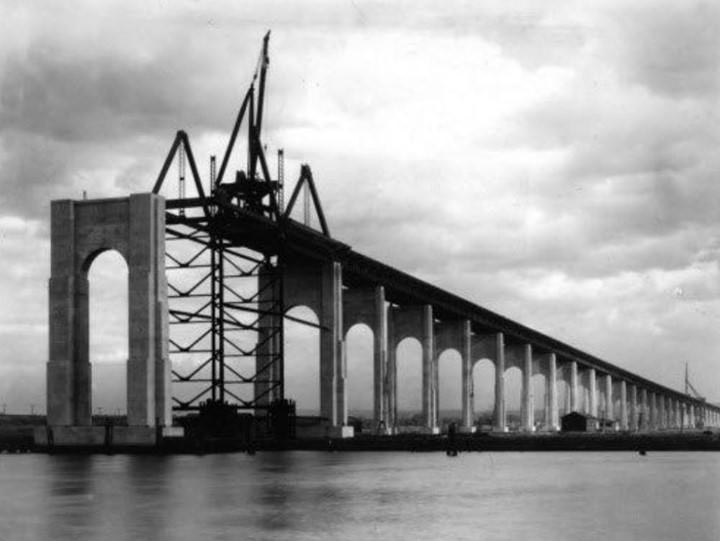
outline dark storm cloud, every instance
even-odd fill
[[[51,43],[41,41],[33,44],[26,53],[13,55],[7,63],[0,92],[0,121],[3,132],[12,131],[38,134],[66,142],[86,142],[110,145],[117,139],[131,135],[172,133],[181,121],[200,129],[225,128],[227,123],[226,103],[232,104],[240,92],[232,93],[234,80],[225,85],[214,85],[218,75],[209,75],[210,70],[190,48],[181,51],[164,50],[157,56],[141,60],[124,57],[119,53],[98,55],[89,50],[72,55]]]
[[[40,38],[7,58],[0,84],[0,174],[4,189],[0,197],[1,208],[30,216],[46,215],[50,199],[80,195],[71,191],[76,184],[97,196],[107,185],[109,175],[117,174],[115,185],[126,190],[148,189],[150,176],[155,173],[178,128],[186,128],[190,134],[229,129],[247,81],[239,81],[239,69],[230,74],[219,72],[211,60],[217,60],[217,51],[203,51],[181,42],[151,52],[140,59],[119,49],[99,51],[48,38]]]

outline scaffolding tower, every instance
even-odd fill
[[[226,404],[237,410],[265,411],[284,401],[283,332],[284,311],[282,274],[286,215],[283,208],[284,156],[279,152],[278,177],[272,179],[261,140],[265,87],[268,62],[269,31],[265,37],[257,68],[240,107],[218,170],[215,157],[211,157],[208,184],[202,182],[187,133],[178,132],[158,176],[152,193],[160,193],[173,163],[177,160],[178,176],[177,198],[166,199],[166,274],[168,282],[168,317],[170,328],[169,354],[172,366],[173,408],[176,412],[200,411],[207,404]],[[229,174],[230,157],[239,145],[242,126],[246,127],[247,158],[244,169]],[[298,186],[311,171],[304,165]]]

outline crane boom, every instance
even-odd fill
[[[695,388],[690,381],[688,367],[688,363],[686,363],[685,372],[685,395],[691,395],[700,400],[706,400]]]

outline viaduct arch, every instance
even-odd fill
[[[91,396],[92,375],[89,354],[89,302],[88,271],[95,257],[106,250],[115,249],[125,258],[128,269],[129,358],[127,364],[127,405],[128,427],[124,435],[133,440],[154,436],[154,427],[169,427],[172,423],[171,410],[170,366],[168,348],[167,288],[165,274],[165,203],[163,198],[154,194],[136,194],[121,198],[75,201],[69,200],[53,201],[51,208],[51,276],[49,282],[49,360],[47,364],[47,396],[48,426],[53,428],[56,441],[63,438],[63,427],[88,428],[84,437],[93,439],[91,416],[92,409]]]

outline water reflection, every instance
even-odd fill
[[[47,489],[44,493],[45,498],[40,508],[47,514],[49,520],[45,521],[45,539],[90,539],[97,525],[98,517],[96,511],[96,480],[96,461],[90,456],[58,456],[52,461],[44,461],[44,479],[47,483]]]
[[[267,476],[270,482],[259,484],[257,495],[257,502],[259,509],[258,525],[261,529],[270,531],[285,530],[292,530],[298,521],[297,510],[292,507],[289,502],[295,497],[292,483],[288,483],[288,476],[294,463],[291,454],[287,452],[266,453],[259,456],[259,473],[261,478]]]
[[[113,515],[122,516],[122,522],[127,530],[129,540],[142,538],[144,534],[152,533],[156,538],[168,530],[168,525],[174,518],[174,511],[171,504],[172,500],[170,493],[172,489],[171,484],[174,473],[172,457],[150,456],[131,456],[125,457],[127,475],[122,478],[117,490],[119,494],[125,494],[129,496],[129,502],[118,509],[114,506],[106,508],[105,512]],[[115,517],[107,517],[111,520]]]
[[[193,541],[209,539],[407,539],[528,539],[542,540],[622,538],[624,532],[643,539],[720,539],[720,453],[657,453],[641,462],[634,454],[572,453],[546,453],[464,454],[452,460],[442,454],[366,453],[318,453],[286,452],[253,455],[157,456],[0,456],[0,540],[20,541],[41,539],[66,540],[114,540]]]

